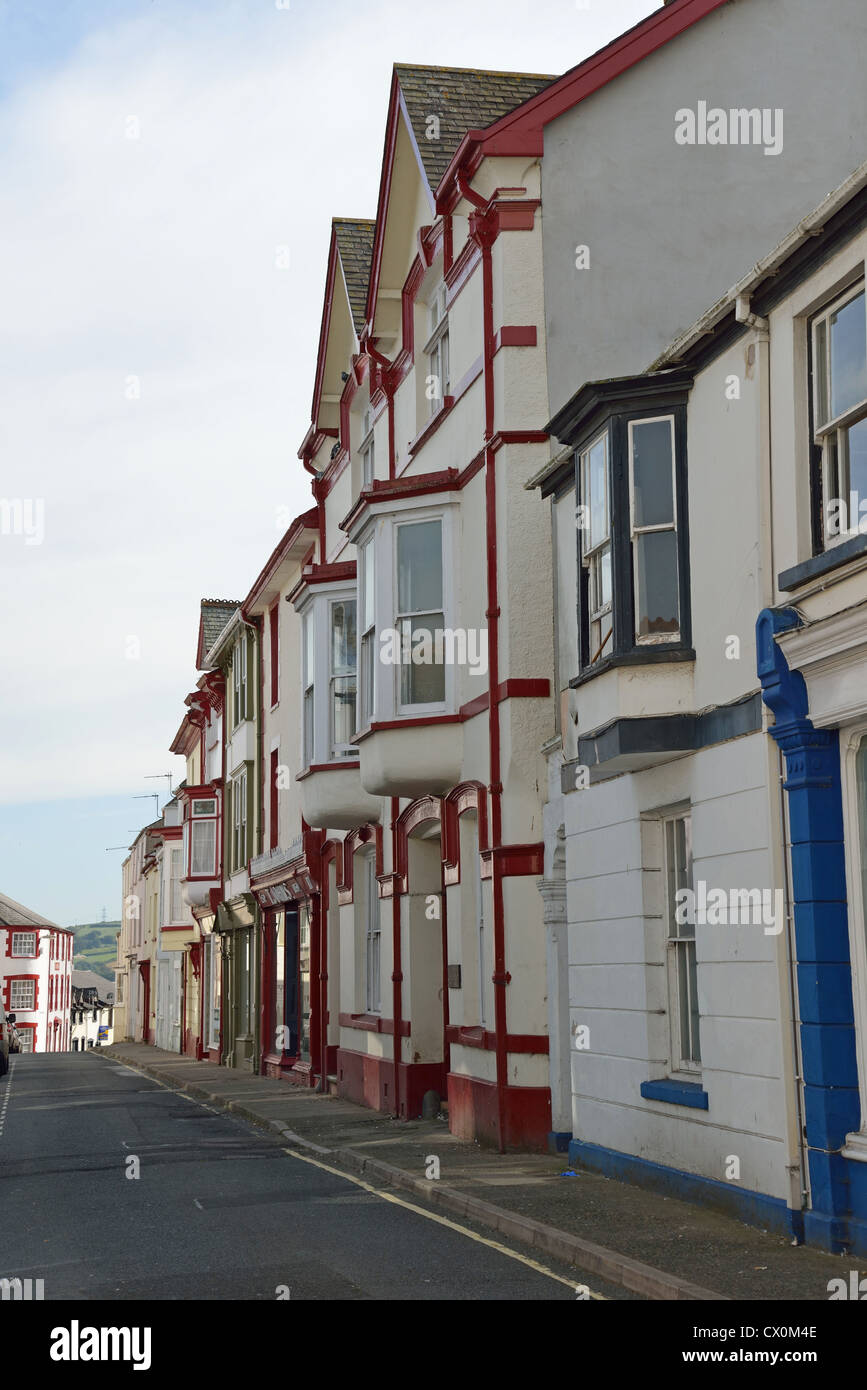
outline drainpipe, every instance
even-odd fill
[[[394,1076],[393,1081],[395,1112],[396,1117],[400,1118],[400,1065],[402,1050],[402,983],[401,896],[397,893],[396,874],[396,849],[397,845],[396,825],[400,812],[399,798],[392,797],[390,802],[391,810],[392,878],[393,988],[393,1018],[394,1022],[393,1053]]]
[[[494,985],[495,1051],[497,1096],[497,1139],[499,1151],[504,1153],[506,1144],[507,1030],[506,990],[511,977],[506,969],[504,907],[501,861],[497,854],[502,842],[500,719],[496,693],[499,683],[499,618],[496,510],[496,456],[492,444],[495,413],[493,359],[494,353],[492,248],[499,231],[496,215],[480,213],[488,205],[459,173],[456,183],[461,193],[477,210],[470,215],[470,235],[481,250],[483,301],[483,360],[485,415],[485,485],[487,562],[486,566],[489,663],[489,744],[491,815],[491,870],[494,940],[494,966],[491,979]]]
[[[382,373],[382,388],[386,396],[388,415],[388,450],[389,478],[393,479],[395,475],[394,414],[394,391],[392,373],[393,363],[376,349],[368,338],[364,344],[363,349],[377,364],[380,368]]]
[[[789,1152],[795,1162],[788,1165],[792,1186],[792,1194],[802,1211],[807,1205],[807,1174],[802,1093],[803,1072],[797,1014],[797,993],[795,979],[795,962],[797,955],[789,857],[788,812],[782,749],[776,745],[776,796],[772,791],[769,798],[772,824],[774,816],[774,799],[777,803],[778,832],[777,857],[783,879],[786,947],[785,986],[789,1015],[791,1061],[797,1125],[796,1154]],[[772,607],[775,599],[772,432],[769,319],[753,313],[749,294],[737,296],[735,311],[736,321],[754,330],[757,367],[761,389],[759,431],[758,509],[760,538],[758,572],[759,608]]]

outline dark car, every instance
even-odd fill
[[[9,1065],[9,1054],[12,1049],[11,1045],[14,1020],[14,1014],[11,1019],[6,1013],[2,1003],[0,1003],[0,1076],[6,1075]]]
[[[10,1027],[9,1053],[21,1053],[21,1035],[16,1026],[16,1014],[7,1014],[7,1021]]]

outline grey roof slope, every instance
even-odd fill
[[[241,601],[201,599],[202,645],[203,652],[207,652],[216,640],[237,608],[241,606]]]
[[[58,924],[52,922],[0,892],[0,925],[9,926],[57,928]]]
[[[98,998],[104,1000],[106,989],[114,995],[114,983],[90,970],[73,969],[71,982],[74,989],[96,989]]]
[[[366,219],[333,218],[333,225],[347,289],[351,310],[356,332],[360,334],[365,322],[366,303],[375,227],[375,221]]]
[[[558,79],[553,75],[548,75],[395,64],[395,70],[431,190],[436,189],[455,151],[468,130],[486,128]],[[439,117],[439,140],[428,139],[425,133],[430,116]]]

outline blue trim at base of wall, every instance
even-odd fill
[[[550,1131],[547,1136],[548,1151],[553,1154],[560,1153],[567,1153],[571,1141],[573,1137],[571,1132],[564,1132]]]
[[[708,1110],[708,1094],[699,1083],[681,1081],[668,1078],[663,1078],[640,1083],[640,1095],[647,1099],[655,1099],[671,1104],[680,1105]]]
[[[660,1193],[714,1208],[747,1223],[802,1240],[804,1232],[804,1212],[789,1208],[783,1200],[673,1168],[586,1142],[573,1139],[568,1148],[569,1161],[608,1177],[624,1180]]]

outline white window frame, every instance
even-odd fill
[[[359,446],[359,453],[361,460],[361,485],[363,489],[369,487],[375,476],[375,450],[374,431],[371,407],[369,402],[362,413],[361,438]]]
[[[691,1001],[694,991],[697,1002],[697,952],[694,921],[678,925],[675,920],[676,905],[669,888],[669,867],[668,828],[680,821],[686,821],[685,837],[688,871],[688,886],[693,887],[692,832],[692,808],[683,806],[660,816],[664,922],[665,932],[670,1049],[670,1076],[695,1081],[701,1074],[700,1035],[700,1018],[696,1001],[697,1028],[694,1040],[690,1036],[690,1047],[698,1052],[698,1057],[684,1057],[682,1044],[684,1025],[680,1002],[681,970],[687,970],[687,998]],[[692,1035],[691,1012],[686,1024],[687,1032]],[[692,948],[692,964],[690,968],[690,944]],[[691,932],[682,928],[691,926]]]
[[[630,538],[633,579],[634,626],[633,639],[636,645],[664,645],[680,641],[682,628],[680,591],[679,519],[678,515],[675,416],[666,413],[628,420],[628,473],[630,517]],[[675,555],[678,629],[668,633],[639,635],[640,604],[639,589],[638,537],[656,532],[673,532],[675,540],[674,551]],[[634,455],[633,440],[635,427],[643,424],[668,421],[670,432],[671,456],[672,521],[656,525],[635,525]],[[612,568],[612,594],[615,577]],[[609,514],[609,539],[610,535],[610,518]]]
[[[823,384],[828,396],[828,408],[830,412],[831,370],[831,334],[826,330],[831,316],[859,297],[863,297],[865,316],[867,320],[867,283],[863,278],[836,297],[812,318],[811,326],[813,379],[813,444],[822,451],[822,540],[826,550],[842,543],[851,538],[844,530],[835,536],[828,533],[826,508],[830,499],[841,499],[849,506],[851,482],[845,457],[846,437],[849,429],[867,416],[867,396],[837,416],[824,419],[824,402],[820,400]],[[860,516],[848,518],[848,528],[858,527]],[[818,341],[822,329],[825,337],[821,348]]]
[[[364,901],[365,925],[365,1013],[381,1014],[381,915],[376,872],[375,851],[363,856],[365,878]]]
[[[434,376],[439,384],[439,395],[429,399],[429,417],[433,417],[442,409],[446,398],[450,393],[449,328],[445,282],[440,280],[429,300],[429,335],[422,351],[426,359],[425,394],[427,398],[427,378]]]
[[[355,685],[352,731],[357,727],[358,680],[358,632],[357,625],[358,609],[356,596],[346,596],[337,597],[331,596],[328,600],[328,665],[329,670],[328,691],[329,713],[328,723],[329,743],[329,761],[339,761],[348,757],[357,757],[357,748],[349,742],[338,744],[336,738],[335,719],[336,683],[341,680],[354,679]],[[351,604],[355,610],[356,620],[356,661],[351,671],[336,672],[333,664],[334,618],[334,609],[339,605],[345,606]]]
[[[232,657],[234,699],[233,706],[233,727],[236,728],[251,716],[248,707],[248,667],[247,654],[248,642],[246,630],[242,629],[240,636],[236,640]]]
[[[297,610],[300,618],[300,656],[299,665],[301,685],[300,757],[303,769],[344,762],[357,756],[357,748],[351,742],[337,746],[334,741],[333,701],[334,681],[346,678],[335,673],[332,661],[332,624],[334,607],[339,604],[355,603],[356,615],[356,707],[355,724],[358,719],[358,661],[359,649],[358,616],[359,609],[357,587],[354,583],[348,587],[345,582],[316,586],[315,591],[307,594]]]
[[[188,808],[188,815],[184,823],[184,857],[185,875],[186,879],[203,880],[215,879],[217,871],[218,814],[217,797],[198,797],[189,799]],[[195,838],[195,827],[204,823],[213,823],[213,844],[210,867],[207,871],[194,872]],[[207,812],[197,812],[196,806],[210,805],[213,809]]]
[[[588,573],[588,656],[587,667],[591,667],[611,654],[614,646],[613,595],[615,581],[612,536],[611,495],[611,444],[609,428],[607,424],[579,453],[580,502],[586,509],[587,531],[582,531],[581,552],[581,565]],[[590,498],[589,477],[590,455],[600,442],[604,442],[605,458],[603,470],[606,530],[604,536],[592,546],[585,545],[585,537],[590,538]],[[611,576],[611,597],[606,603],[602,598],[602,571],[606,552]],[[606,617],[611,621],[608,635],[602,640]]]
[[[247,853],[248,844],[247,807],[248,802],[247,787],[248,769],[245,767],[233,776],[231,801],[232,811],[232,873],[244,871],[249,857]],[[243,841],[243,855],[240,853]]]
[[[441,598],[444,629],[451,627],[446,599],[446,531],[444,519],[440,514],[425,516],[409,516],[405,518],[395,518],[393,525],[392,555],[393,575],[393,628],[401,635],[403,622],[432,616],[435,610],[414,610],[403,613],[399,611],[399,584],[398,565],[400,532],[405,527],[440,522]],[[448,664],[443,662],[444,698],[440,701],[404,703],[402,699],[402,665],[394,666],[394,706],[399,716],[417,716],[446,711],[448,702]]]
[[[33,959],[37,957],[37,945],[38,937],[36,931],[13,931],[11,941],[11,958],[28,958]],[[25,950],[20,948],[20,942],[22,938],[32,942],[32,949]]]
[[[9,982],[10,986],[9,997],[10,1001],[8,1013],[26,1012],[36,1011],[37,983],[33,978],[23,979],[12,977]],[[28,996],[30,1003],[23,1003],[16,999],[16,986],[20,994],[21,987],[26,987],[30,992]]]

